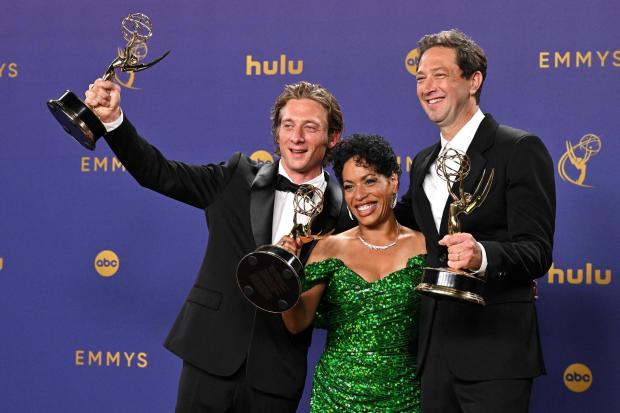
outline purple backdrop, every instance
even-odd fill
[[[207,238],[202,212],[142,189],[119,166],[103,141],[93,153],[83,149],[59,128],[44,104],[69,88],[81,96],[92,80],[101,75],[123,42],[119,22],[130,12],[141,11],[152,18],[155,33],[150,43],[151,58],[171,49],[173,54],[153,69],[137,74],[132,84],[141,90],[123,92],[123,108],[141,132],[170,158],[196,163],[222,161],[234,151],[271,151],[269,109],[284,84],[304,79],[324,84],[338,97],[345,114],[346,132],[374,132],[389,137],[403,162],[439,137],[417,103],[414,78],[408,70],[406,58],[422,35],[455,26],[470,34],[486,50],[490,64],[480,106],[501,122],[537,133],[547,145],[557,165],[558,214],[553,269],[541,282],[538,306],[548,374],[535,382],[532,412],[614,412],[620,410],[617,389],[619,322],[616,279],[620,225],[617,216],[619,174],[614,154],[618,154],[620,71],[620,3],[595,0],[581,1],[458,2],[454,0],[377,2],[285,1],[62,1],[22,0],[0,5],[0,125],[0,311],[4,334],[0,346],[0,412],[172,412],[181,363],[161,344],[195,277]],[[311,350],[311,366],[321,353],[323,340],[319,332]],[[567,158],[568,146],[581,160],[584,178]],[[586,133],[597,135],[586,148],[578,143]],[[308,411],[308,391],[298,411]],[[405,173],[401,191],[409,184]]]

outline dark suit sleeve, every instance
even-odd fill
[[[551,265],[556,204],[554,174],[554,164],[542,141],[537,137],[529,135],[520,137],[514,145],[506,166],[506,191],[505,198],[507,219],[508,241],[482,241],[488,259],[487,276],[512,279],[535,279],[545,274]]]
[[[216,197],[228,183],[240,159],[240,154],[233,155],[226,164],[191,165],[176,161],[167,160],[158,149],[151,145],[139,135],[126,116],[123,123],[116,129],[105,135],[105,139],[122,164],[140,185],[172,198],[196,207],[202,209],[206,208]]]
[[[412,202],[413,196],[412,191],[413,185],[410,183],[413,182],[413,173],[411,172],[410,175],[410,182],[408,190],[405,194],[397,204],[394,210],[397,221],[402,225],[410,228],[415,230],[419,230],[419,227],[415,219],[412,206]],[[413,166],[416,160],[415,158],[411,166],[411,171],[413,170]]]

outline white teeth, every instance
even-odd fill
[[[430,104],[433,104],[438,102],[442,99],[440,98],[434,98],[436,99],[432,99],[428,100],[429,105]]]
[[[356,208],[360,211],[365,211],[369,209],[374,205],[372,204],[367,204],[359,206]]]

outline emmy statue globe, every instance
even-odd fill
[[[296,304],[299,299],[301,288],[300,280],[303,276],[303,265],[296,255],[277,245],[264,245],[242,258],[238,265],[236,275],[238,284],[243,294],[254,306],[267,312],[278,313],[288,310]],[[311,235],[310,230],[313,219],[320,214],[323,208],[323,191],[311,185],[301,184],[295,193],[294,198],[294,208],[293,227],[289,236],[305,243],[321,238],[321,235]],[[308,222],[303,225],[297,222],[298,214],[308,217]]]
[[[170,50],[152,62],[143,64],[139,63],[147,55],[147,41],[152,35],[152,25],[149,17],[141,13],[133,13],[122,19],[121,30],[122,36],[127,42],[124,49],[119,48],[117,57],[111,63],[102,77],[105,80],[115,80],[115,73],[116,69],[126,72],[136,72],[144,70],[156,64],[168,55]],[[49,100],[47,104],[48,108],[66,132],[76,139],[80,144],[90,150],[94,150],[97,140],[106,133],[105,127],[92,110],[88,107],[72,92],[67,90],[58,100]]]
[[[446,181],[449,193],[453,201],[449,204],[448,225],[448,234],[460,233],[460,224],[459,217],[462,213],[470,214],[483,203],[490,190],[494,177],[494,169],[492,169],[487,180],[484,184],[486,169],[483,173],[473,194],[468,193],[463,190],[463,182],[469,173],[471,165],[469,158],[465,153],[452,149],[448,149],[436,160],[436,170],[440,178]],[[425,267],[421,283],[415,289],[426,294],[442,296],[482,305],[486,304],[482,295],[485,282],[484,278],[480,276],[473,271],[448,268],[435,268]],[[453,187],[456,183],[458,187],[458,194],[453,193]]]

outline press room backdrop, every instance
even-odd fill
[[[122,107],[142,133],[170,158],[195,163],[220,162],[234,152],[272,152],[269,110],[284,84],[304,80],[323,84],[338,97],[345,115],[346,133],[371,132],[390,138],[405,170],[418,150],[438,140],[438,132],[420,108],[415,95],[414,61],[416,41],[424,34],[455,27],[469,33],[486,51],[490,64],[480,107],[504,123],[534,132],[542,138],[555,161],[558,206],[553,268],[541,281],[537,305],[548,374],[534,382],[532,412],[618,412],[619,318],[618,304],[619,186],[620,3],[609,1],[455,1],[223,1],[59,1],[2,1],[0,12],[0,412],[172,412],[181,362],[161,345],[194,280],[208,238],[203,212],[140,188],[117,161],[103,140],[93,152],[86,151],[63,131],[49,113],[45,103],[70,88],[81,97],[91,81],[101,75],[123,45],[120,22],[130,12],[143,12],[151,18],[155,32],[149,44],[150,59],[172,49],[170,56],[150,70],[120,79],[137,90],[124,89]],[[325,334],[318,332],[310,352],[310,372],[321,351]],[[309,379],[299,412],[308,411]],[[408,177],[404,172],[400,191],[407,189]]]

